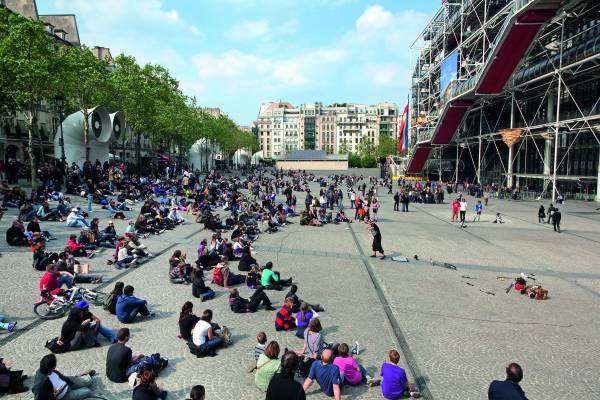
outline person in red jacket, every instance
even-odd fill
[[[293,299],[289,297],[285,299],[285,303],[281,309],[277,311],[275,322],[275,327],[276,331],[296,329],[296,324],[292,314]]]
[[[460,203],[458,198],[452,202],[452,214],[451,221],[452,223],[457,222],[458,222],[458,216],[460,208]]]
[[[78,243],[77,242],[77,236],[73,234],[71,234],[69,238],[69,240],[67,246],[71,255],[79,257],[80,256],[87,256],[91,258],[93,255],[93,253],[88,254],[85,248],[85,245]]]
[[[46,272],[41,276],[39,284],[39,288],[40,292],[47,290],[52,294],[56,294],[63,284],[69,289],[73,287],[73,282],[72,277],[68,272],[62,273],[56,270],[55,264],[49,264],[46,268]]]

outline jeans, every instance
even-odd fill
[[[67,226],[72,227],[76,227],[87,228],[90,226],[88,222],[84,219],[77,219],[79,220],[75,220],[68,223]]]
[[[97,332],[96,336],[97,338],[98,334],[103,336],[107,339],[112,343],[115,343],[117,340],[116,335],[114,330],[108,328],[102,324],[101,323]]]
[[[208,350],[212,350],[217,348],[223,345],[224,342],[222,338],[217,336],[213,336],[213,338],[206,341],[202,346],[203,346]]]
[[[92,208],[93,196],[92,194],[88,194],[87,197],[87,210],[88,212],[92,212]]]
[[[60,288],[63,286],[61,285],[66,285],[69,289],[73,287],[73,282],[71,277],[67,275],[63,274],[62,273],[58,279],[58,288]]]
[[[70,376],[68,377],[72,382],[66,395],[63,399],[66,400],[84,400],[91,396],[93,392],[90,387],[93,385],[93,381],[91,377],[87,376]]]
[[[134,320],[138,313],[142,316],[148,316],[150,313],[146,305],[145,304],[143,305],[137,306],[132,309],[124,320],[120,322],[126,323],[130,323]]]

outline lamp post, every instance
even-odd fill
[[[59,109],[60,136],[59,143],[61,150],[61,158],[62,166],[65,182],[65,188],[67,184],[67,168],[65,150],[64,144],[63,127],[62,110],[64,102],[64,97],[61,95],[56,95],[54,100]]]

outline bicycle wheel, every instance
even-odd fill
[[[38,303],[34,305],[34,313],[43,319],[48,320],[57,319],[61,317],[66,314],[69,308],[66,303],[59,303],[53,302],[49,304],[44,301]]]
[[[107,296],[105,293],[88,291],[89,292],[84,292],[82,295],[83,299],[95,305],[102,305]]]

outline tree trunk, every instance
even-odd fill
[[[141,173],[141,134],[139,133],[137,133],[136,153],[137,165],[138,173]]]
[[[35,106],[31,105],[28,117],[29,124],[28,125],[28,133],[29,153],[31,173],[31,177],[32,191],[35,191],[37,188],[37,170],[36,165],[33,148],[33,133],[34,111],[34,107]]]

